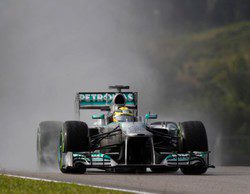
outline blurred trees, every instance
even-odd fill
[[[158,68],[162,75],[165,86],[165,91],[169,90],[170,79],[173,86],[171,90],[171,96],[165,92],[167,99],[171,99],[169,105],[176,109],[183,110],[192,111],[196,109],[208,115],[211,115],[223,128],[224,132],[234,134],[250,134],[250,50],[250,22],[234,23],[224,27],[217,28],[201,33],[191,33],[187,35],[178,35],[163,39],[154,45],[150,47],[149,54],[150,58],[155,58],[156,63],[155,68]]]
[[[249,9],[250,11],[250,2],[247,0],[218,0],[210,1],[212,0],[207,0],[208,10],[207,14],[211,24],[222,25],[230,23],[239,21],[248,20],[250,19],[250,14]]]
[[[145,7],[147,7],[148,13],[147,22],[152,25],[152,35],[142,41],[147,45],[143,49],[148,62],[155,73],[155,77],[153,77],[158,84],[156,86],[157,100],[150,105],[161,115],[165,118],[177,120],[188,119],[201,120],[205,122],[210,142],[210,150],[217,150],[217,155],[222,164],[236,164],[240,165],[245,164],[249,165],[250,159],[249,155],[250,119],[250,0],[158,0],[160,1],[145,0]],[[149,30],[148,28],[140,28],[142,34]],[[136,11],[139,10],[137,6]],[[160,25],[153,25],[156,23]]]
[[[172,10],[170,14],[170,20],[173,21],[173,25],[178,25],[188,27],[196,28],[205,27],[218,26],[240,21],[245,21],[250,19],[250,4],[249,0],[170,0],[165,6],[172,6]]]
[[[236,131],[240,133],[250,133],[250,117],[249,119],[250,111],[250,23],[242,23],[233,25],[205,33],[198,36],[193,36],[183,48],[185,53],[178,65],[178,74],[177,81],[181,81],[184,87],[189,87],[193,93],[190,100],[193,102],[199,103],[200,109],[212,113],[219,122],[223,123],[223,127],[227,132],[232,133]]]

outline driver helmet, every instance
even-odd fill
[[[130,122],[134,121],[133,112],[126,107],[120,107],[119,109],[114,112],[113,117],[113,122]]]

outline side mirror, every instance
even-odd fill
[[[145,115],[145,119],[157,119],[157,114],[151,114],[149,113]]]
[[[104,117],[105,119],[104,114],[94,114],[93,116],[92,114],[92,119],[104,119]]]

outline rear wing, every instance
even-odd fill
[[[75,105],[76,113],[79,115],[81,109],[97,109],[106,111],[110,110],[110,106],[112,105],[115,95],[119,93],[116,92],[80,92],[76,94],[75,101]],[[121,94],[123,94],[126,100],[126,102],[125,106],[132,109],[137,109],[138,101],[138,93],[136,92],[121,92]]]

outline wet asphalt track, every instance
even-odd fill
[[[205,175],[194,176],[192,175],[184,175],[180,172],[169,174],[150,173],[152,172],[141,174],[121,174],[109,173],[92,169],[83,175],[62,174],[58,171],[34,172],[10,171],[0,171],[2,173],[25,176],[32,177],[42,178],[61,181],[80,183],[84,184],[118,188],[124,189],[135,190],[143,192],[162,193],[215,193],[236,194],[246,193],[250,194],[250,167],[218,167],[215,169],[209,169]]]

